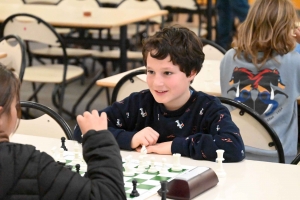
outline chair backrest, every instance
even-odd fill
[[[24,4],[37,4],[52,5],[57,5],[63,0],[22,0]]]
[[[204,39],[206,38],[201,38],[201,40],[204,46],[203,47],[203,51],[205,55],[205,59],[212,60],[222,60],[226,52],[226,50],[222,47],[216,43],[210,40]]]
[[[4,36],[8,35],[13,34],[20,36],[24,41],[35,42],[55,47],[59,47],[62,51],[61,63],[64,65],[64,71],[62,79],[64,83],[66,76],[66,72],[68,63],[68,59],[66,50],[66,46],[62,38],[55,30],[51,25],[42,19],[34,15],[25,13],[17,13],[19,14],[14,14],[5,19],[1,26],[0,32],[0,36]],[[30,50],[29,46],[26,47]]]
[[[40,136],[46,137],[57,138],[65,137],[69,140],[73,140],[73,136],[71,128],[69,126],[65,120],[57,113],[48,107],[44,105],[35,102],[27,101],[21,101],[20,104],[23,111],[24,108],[29,109],[29,112],[31,112],[33,108],[36,111],[42,112],[42,115],[36,118],[32,119],[20,119],[20,122],[18,127],[16,131],[20,134]],[[29,114],[22,111],[22,115],[28,117]],[[32,114],[29,115],[32,116]]]
[[[19,78],[22,83],[25,68],[26,66],[26,49],[25,45],[23,41],[19,36],[13,35],[7,35],[0,39],[0,52],[2,52],[6,53],[6,57],[2,58],[0,58],[0,63],[6,66],[6,67],[13,68],[15,73]]]
[[[231,115],[233,122],[237,125],[239,129],[245,145],[246,153],[246,159],[262,160],[271,161],[277,154],[279,163],[285,163],[284,151],[281,143],[275,131],[269,125],[266,121],[259,116],[260,115],[247,106],[241,103],[228,98],[222,97],[218,97],[223,104],[229,106]]]
[[[138,71],[134,71],[126,75],[119,80],[114,89],[112,95],[111,103],[122,100],[127,97],[132,93],[134,92],[138,92],[145,89],[148,89],[148,86],[146,82],[137,77],[138,75],[145,74],[146,72],[146,70],[136,70]]]
[[[152,10],[159,10],[163,9],[159,1],[157,0],[146,0],[142,1],[134,0],[122,0],[117,7],[119,9],[131,9]],[[163,25],[164,19],[163,21],[163,16],[161,17],[154,17],[150,19],[150,21],[158,23]]]
[[[293,160],[291,163],[292,164],[296,165],[300,165],[300,152]]]

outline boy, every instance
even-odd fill
[[[140,151],[142,145],[146,145],[148,153],[167,154],[179,153],[183,156],[185,156],[195,159],[203,159],[213,161],[217,158],[216,149],[225,149],[224,157],[226,162],[234,162],[241,161],[244,157],[244,145],[238,129],[232,121],[228,110],[220,102],[217,98],[194,90],[190,88],[190,84],[201,68],[204,60],[204,55],[202,51],[202,43],[195,33],[186,28],[178,26],[174,26],[166,28],[143,41],[143,58],[147,68],[147,83],[150,90],[144,90],[138,93],[133,93],[122,101],[115,103],[98,113],[106,112],[108,116],[108,123],[109,129],[114,135],[121,149]],[[74,134],[75,138],[80,139],[80,129],[76,126]]]

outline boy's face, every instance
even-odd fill
[[[190,83],[194,78],[196,74],[193,71],[190,76],[186,78],[186,74],[179,70],[179,66],[173,64],[170,60],[170,56],[168,56],[163,60],[159,60],[152,58],[149,53],[147,60],[147,83],[152,94],[155,98],[156,102],[161,103],[169,110],[176,110],[183,106],[188,100],[190,96],[190,92],[189,87]]]

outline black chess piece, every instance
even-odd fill
[[[130,197],[138,197],[139,195],[139,194],[136,188],[137,184],[137,180],[135,179],[132,180],[133,188],[133,189],[131,193],[130,192]]]
[[[75,166],[77,174],[78,173],[80,173],[80,164],[76,164]]]
[[[161,200],[166,200],[166,195],[168,191],[167,188],[167,181],[163,181],[159,182],[161,183]]]
[[[65,145],[65,142],[66,138],[65,137],[61,137],[62,146],[60,147],[64,149],[64,151],[68,151],[68,150]]]

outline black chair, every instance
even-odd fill
[[[22,118],[20,120],[19,128],[15,131],[21,134],[40,136],[56,138],[66,137],[69,140],[73,140],[73,132],[65,120],[57,113],[50,108],[44,105],[35,102],[29,101],[20,101],[20,105],[22,110]],[[35,116],[38,113],[42,113],[40,117],[34,118],[30,115],[29,117],[28,112],[23,111],[25,109],[31,112],[35,112]]]
[[[292,164],[296,165],[300,164],[300,152],[294,159],[291,163]]]
[[[203,38],[200,38],[204,46],[209,45],[215,48],[223,54],[225,55],[226,54],[226,50],[215,42],[214,41]]]
[[[5,66],[9,68],[13,68],[15,73],[19,78],[20,82],[22,82],[26,65],[26,49],[25,44],[22,39],[18,36],[14,35],[9,35],[2,37],[0,40],[0,51],[6,53],[6,57],[2,58],[0,58],[0,63]]]
[[[138,92],[145,89],[148,89],[148,86],[146,82],[137,77],[137,75],[146,74],[146,69],[144,70],[140,70],[134,71],[126,75],[119,80],[114,89],[112,95],[111,103],[113,103],[117,101],[119,101],[130,95],[133,92]]]
[[[245,145],[246,151],[246,159],[250,159],[257,160],[273,161],[274,155],[278,154],[278,163],[285,163],[284,151],[281,142],[276,133],[269,125],[265,120],[261,118],[259,114],[252,109],[245,105],[241,103],[228,98],[222,97],[218,97],[221,102],[229,107],[233,122],[237,125],[239,129]],[[251,156],[252,158],[248,157]]]

